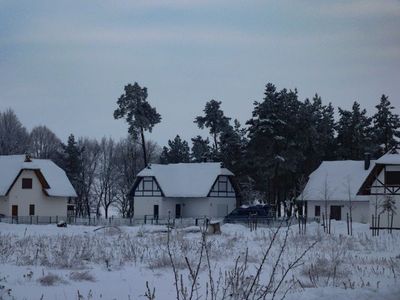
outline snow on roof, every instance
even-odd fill
[[[302,194],[298,198],[298,200],[315,201],[322,201],[326,200],[335,201],[349,201],[349,192],[352,201],[368,201],[370,197],[357,195],[359,189],[371,170],[374,166],[375,162],[371,161],[368,171],[364,169],[364,161],[356,161],[346,160],[344,161],[323,161],[319,167],[311,174]]]
[[[395,165],[400,165],[400,148],[393,148],[381,157],[376,161],[376,164]]]
[[[25,155],[7,155],[3,156],[0,156],[0,196],[4,196],[22,169],[38,170],[42,173],[50,188],[46,189],[46,191],[49,196],[72,197],[77,197],[76,193],[69,180],[65,172],[53,162],[51,160],[41,159],[34,159],[30,162],[25,162]]]
[[[143,169],[137,176],[139,177],[154,176],[159,184],[161,189],[166,197],[206,197],[217,177],[217,176],[222,175],[233,176],[234,174],[226,168],[221,167],[221,163],[180,163],[176,164],[171,164],[165,165],[157,164],[153,164],[148,168]]]

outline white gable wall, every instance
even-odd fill
[[[0,214],[7,215],[8,209],[7,210],[8,206],[7,200],[8,202],[8,197],[2,196],[0,196]]]
[[[359,201],[355,202],[352,202],[352,218],[353,222],[368,223],[370,218],[369,203],[368,201]],[[307,217],[313,219],[320,218],[322,221],[322,214],[326,215],[325,214],[325,208],[326,202],[321,200],[322,201],[307,201]],[[348,201],[335,201],[329,200],[327,204],[327,209],[328,215],[330,214],[331,206],[341,206],[341,220],[346,222],[347,214],[350,214],[350,208],[349,210],[350,205]],[[315,206],[320,206],[320,216],[315,216]]]
[[[162,197],[144,197],[136,196],[134,200],[134,213],[136,218],[142,218],[146,215],[153,215],[154,205],[159,205],[159,218],[167,218],[170,212],[170,217],[175,217],[176,204],[181,204],[181,215],[183,218],[207,216],[210,217],[223,217],[234,209],[236,204],[236,198],[203,197],[199,198],[184,198]]]
[[[49,197],[44,194],[41,183],[40,182],[34,171],[24,169],[11,189],[7,197],[2,198],[6,198],[4,210],[5,208],[5,215],[10,216],[12,215],[12,205],[18,205],[18,216],[29,216],[29,204],[35,204],[35,215],[40,216],[67,216],[67,207],[68,197]],[[32,178],[32,189],[22,189],[22,178]]]

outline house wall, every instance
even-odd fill
[[[153,215],[153,205],[159,205],[159,214],[160,218],[168,217],[169,213],[171,217],[175,217],[176,204],[181,204],[181,215],[183,218],[190,217],[198,217],[202,216],[215,217],[223,217],[234,209],[236,204],[236,198],[223,198],[213,197],[191,198],[154,197],[145,197],[135,196],[134,203],[135,217],[141,218],[145,215]]]
[[[368,223],[370,218],[369,203],[368,201],[352,201],[352,221],[362,223]],[[307,201],[307,217],[311,219],[317,218],[315,215],[315,206],[320,206],[320,211],[321,215],[320,218],[322,218],[322,214],[325,214],[325,201]],[[347,213],[350,213],[349,205],[348,201],[333,201],[329,200],[327,206],[328,215],[330,212],[331,206],[341,206],[341,220],[346,221]]]
[[[68,197],[50,197],[45,195],[42,189],[42,186],[34,171],[24,170],[20,175],[10,191],[8,195],[8,199],[6,202],[6,211],[5,215],[10,216],[12,215],[12,205],[18,205],[18,216],[29,216],[29,204],[35,204],[35,216],[67,216],[67,207]],[[32,178],[32,189],[22,189],[22,178]]]
[[[383,206],[386,197],[390,195],[386,190],[387,196],[383,195],[370,195],[370,211],[369,222],[372,223],[372,215],[379,216],[379,227],[391,227],[391,213],[384,211]],[[395,212],[393,216],[393,228],[400,228],[400,195],[393,195],[391,196],[394,201],[394,210]],[[386,193],[384,188],[371,188],[371,194],[376,194],[374,193],[382,194]],[[386,171],[400,171],[400,166],[386,166]],[[378,176],[379,180],[384,183],[384,169]],[[379,186],[381,185],[376,179],[372,186]]]
[[[0,214],[7,215],[8,213],[8,211],[7,207],[8,209],[7,197],[5,196],[0,196]]]
[[[159,205],[159,212],[160,218],[163,214],[163,213],[161,209],[162,203],[162,198],[161,196],[149,197],[151,196],[146,197],[136,196],[134,198],[134,216],[138,218],[142,218],[146,215],[153,215],[153,209],[154,205]]]

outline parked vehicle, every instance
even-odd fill
[[[234,210],[224,218],[224,223],[242,223],[250,221],[248,220],[253,220],[268,221],[273,219],[273,211],[269,205],[254,205],[256,206],[240,207]]]

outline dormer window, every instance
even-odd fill
[[[385,184],[391,186],[400,186],[400,171],[386,171],[385,174]]]
[[[22,178],[22,189],[32,189],[32,178]]]

